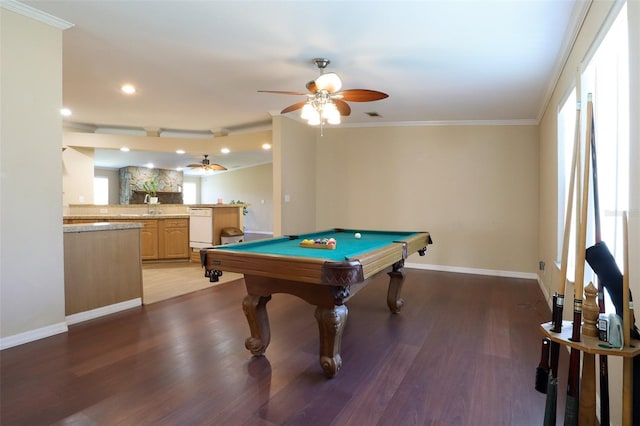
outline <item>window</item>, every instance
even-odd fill
[[[109,181],[108,177],[104,176],[94,176],[93,200],[93,204],[98,205],[105,205],[109,204]]]
[[[184,182],[183,187],[183,204],[197,204],[197,199],[196,194],[197,186],[195,182]]]
[[[602,35],[587,56],[581,77],[581,146],[584,142],[586,129],[586,109],[587,94],[592,93],[597,161],[597,172],[601,233],[602,240],[607,244],[622,271],[623,240],[622,235],[621,212],[629,208],[629,88],[628,29],[626,4],[621,4],[617,13],[612,14],[609,27],[604,29]],[[575,87],[560,108],[558,115],[558,183],[559,187],[558,246],[561,253],[568,194],[569,179],[574,141],[574,124],[576,108],[576,92]],[[573,279],[575,267],[575,219],[579,211],[574,199],[572,227],[569,248],[568,278]],[[589,194],[589,213],[587,235],[587,247],[594,244],[595,224],[593,208],[593,193]],[[587,267],[585,281],[593,280]],[[608,306],[606,311],[611,311],[614,307]],[[577,178],[582,182],[582,172]],[[579,158],[583,161],[584,153]]]
[[[558,197],[559,214],[558,217],[558,253],[562,253],[566,213],[568,206],[567,200],[569,195],[569,189],[571,174],[571,168],[575,143],[575,126],[577,107],[576,91],[574,87],[560,109],[558,116],[558,159],[559,163],[558,168],[558,180],[559,184]],[[567,278],[573,282],[575,267],[575,244],[568,244],[568,253]],[[569,241],[576,241],[576,220],[570,220],[570,234]],[[571,204],[572,212],[572,217],[576,216],[576,190],[574,193]],[[563,260],[559,258],[558,261]]]
[[[623,242],[621,212],[629,209],[629,73],[627,13],[625,4],[618,13],[607,33],[584,69],[582,80],[583,100],[588,92],[593,94],[599,203],[602,238],[616,259],[619,267],[622,272]],[[593,219],[589,225],[593,227]]]

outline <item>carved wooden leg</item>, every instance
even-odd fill
[[[399,313],[404,303],[403,299],[400,296],[401,291],[405,276],[403,269],[397,268],[394,266],[393,270],[387,274],[390,276],[390,281],[388,289],[387,302],[389,308],[392,313]]]
[[[319,326],[320,348],[320,364],[326,376],[330,378],[335,376],[341,367],[342,363],[340,352],[342,337],[348,314],[348,310],[346,305],[339,305],[332,308],[316,307],[315,316]]]
[[[249,324],[251,336],[245,340],[245,346],[255,357],[263,354],[270,342],[270,329],[267,311],[266,310],[266,304],[271,298],[271,296],[260,296],[248,294],[243,300],[243,310]]]

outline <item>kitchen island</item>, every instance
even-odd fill
[[[64,239],[65,308],[67,323],[72,324],[133,307],[142,305],[142,270],[140,254],[140,231],[143,225],[139,223],[124,222],[120,223],[104,223],[63,225]]]

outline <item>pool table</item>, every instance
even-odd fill
[[[324,231],[213,247],[201,251],[202,263],[206,270],[205,275],[213,282],[225,271],[243,273],[248,295],[243,299],[243,310],[249,324],[251,336],[245,340],[245,347],[255,356],[263,355],[270,342],[270,330],[266,304],[274,293],[285,293],[294,295],[316,306],[315,315],[319,328],[320,348],[320,364],[327,378],[335,376],[343,363],[340,354],[341,340],[348,313],[345,303],[379,273],[386,271],[390,277],[387,299],[387,305],[392,313],[398,313],[404,303],[400,296],[404,275],[403,267],[405,259],[413,253],[425,254],[427,245],[433,243],[429,233],[343,229],[333,229]],[[300,243],[304,240],[328,239],[333,237],[336,242],[335,248],[302,247]]]

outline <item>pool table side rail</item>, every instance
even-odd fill
[[[428,233],[418,233],[402,241],[398,241],[379,249],[339,262],[335,262],[317,258],[305,258],[271,254],[262,254],[240,251],[226,250],[207,249],[206,254],[206,270],[217,270],[282,279],[290,279],[294,275],[297,281],[317,284],[334,285],[345,285],[363,281],[400,261],[404,260],[410,255],[424,248],[432,242]]]
[[[368,278],[400,261],[404,261],[408,256],[425,248],[431,241],[429,234],[425,232],[411,236],[401,241],[396,241],[390,245],[374,251],[369,252],[357,257],[363,266],[364,277]],[[352,258],[349,260],[354,260],[357,258]]]
[[[282,279],[289,279],[294,275],[298,281],[312,283],[321,283],[322,271],[325,260],[312,258],[297,258],[294,260],[288,256],[265,254],[261,254],[237,251],[217,250],[215,248],[207,250],[206,265],[207,270],[217,270]]]

